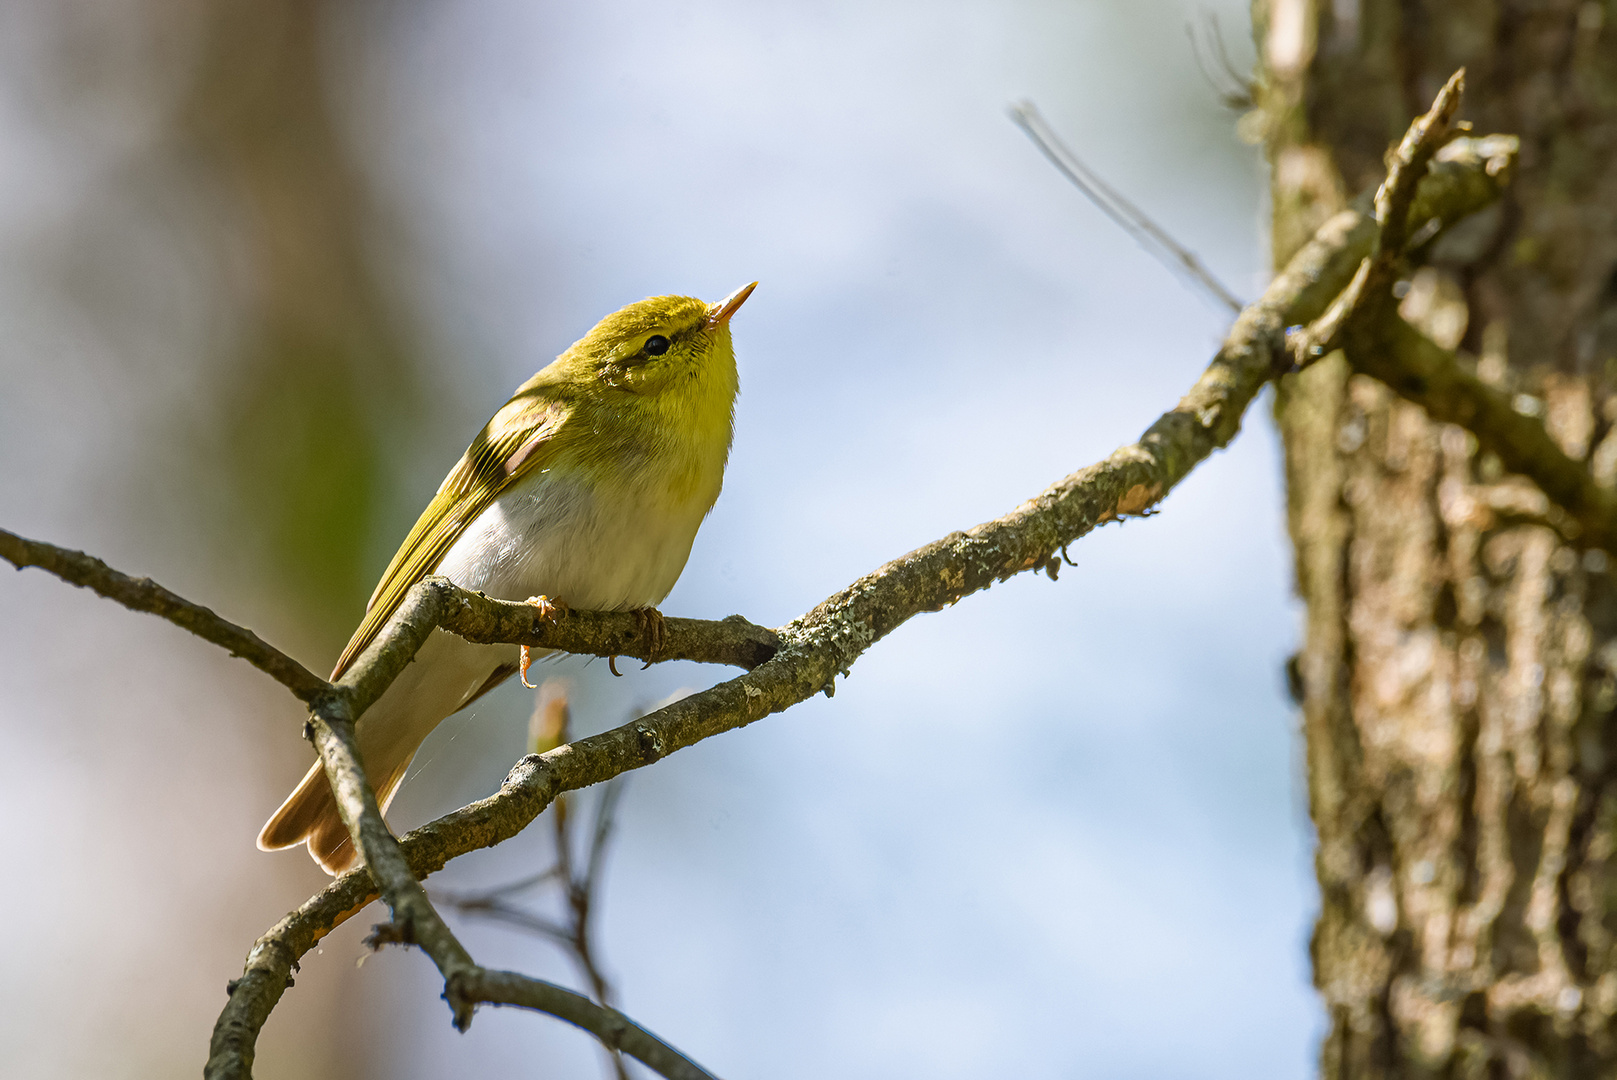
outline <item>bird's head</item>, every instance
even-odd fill
[[[632,303],[604,318],[561,357],[576,374],[608,388],[644,396],[656,396],[711,375],[733,377],[734,365],[729,320],[757,285],[756,281],[711,304],[690,296],[658,296]]]

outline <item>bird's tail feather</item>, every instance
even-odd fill
[[[356,747],[384,812],[417,751],[432,729],[442,720],[517,670],[515,646],[478,646],[446,633],[436,631],[418,653],[415,662],[365,713],[355,727]],[[321,765],[317,762],[267,823],[257,839],[261,850],[275,850],[307,843],[310,855],[330,874],[342,873],[358,861]]]
[[[347,827],[342,821],[321,763],[317,761],[292,793],[263,827],[256,843],[260,850],[273,851],[307,843],[311,857],[324,869],[334,876],[351,868],[358,861]],[[409,764],[407,759],[388,772],[375,787],[379,805],[385,811]]]

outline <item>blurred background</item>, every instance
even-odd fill
[[[1228,314],[1189,290],[1069,187],[1006,116],[1028,96],[1083,157],[1250,299],[1264,283],[1260,158],[1196,61],[1187,29],[1218,17],[1238,69],[1250,64],[1245,4],[1230,0],[950,3],[401,3],[13,0],[0,19],[0,525],[101,556],[243,621],[322,672],[336,657],[390,553],[467,441],[513,388],[610,310],[651,293],[718,297],[754,278],[763,283],[734,324],[743,386],[727,486],[664,612],[780,624],[889,557],[1003,511],[1135,436],[1190,385],[1223,334]],[[1275,440],[1261,401],[1237,444],[1195,473],[1154,519],[1105,529],[1078,545],[1059,583],[1029,574],[903,628],[864,657],[836,694],[689,750],[627,779],[598,918],[603,964],[627,1012],[724,1077],[1305,1077],[1323,1024],[1307,975],[1307,932],[1315,901],[1294,719],[1280,672],[1296,637]],[[31,572],[0,576],[0,851],[12,873],[1,897],[0,1059],[16,1077],[192,1075],[253,938],[327,880],[302,853],[259,854],[255,831],[312,759],[295,702],[262,675],[166,625]],[[401,949],[366,958],[373,908],[311,953],[259,1040],[258,1077],[601,1076],[590,1038],[547,1017],[485,1009],[465,1037],[452,1031],[431,964]],[[392,812],[401,831],[492,790],[522,751],[534,694],[511,683],[434,733]],[[671,663],[613,680],[603,664],[568,658],[540,670],[569,684],[577,728],[596,731],[726,672]],[[581,985],[567,957],[531,934],[457,919],[479,960]],[[549,829],[539,827],[432,880],[469,890],[531,871],[549,860]]]

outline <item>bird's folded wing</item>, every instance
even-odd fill
[[[365,616],[333,670],[332,680],[339,678],[374,639],[399,606],[410,588],[436,569],[446,553],[465,530],[511,483],[543,465],[555,455],[557,433],[570,411],[566,404],[556,399],[535,379],[525,386],[483,429],[447,477],[389,564],[369,602]]]

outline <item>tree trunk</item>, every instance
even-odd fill
[[[1331,1022],[1321,1056],[1324,1077],[1584,1077],[1617,1075],[1617,789],[1617,587],[1602,553],[1580,554],[1539,523],[1544,497],[1477,449],[1467,432],[1436,423],[1371,379],[1349,375],[1340,355],[1283,384],[1276,407],[1284,441],[1297,588],[1308,606],[1305,642],[1290,671],[1302,707],[1322,906],[1312,943],[1315,976]],[[1505,203],[1455,228],[1432,265],[1412,277],[1403,315],[1542,417],[1561,445],[1611,483],[1617,463],[1617,25],[1613,5],[1559,0],[1443,3],[1433,0],[1255,0],[1254,23],[1261,68],[1258,95],[1271,160],[1273,261],[1280,266],[1323,218],[1383,176],[1382,155],[1457,66],[1468,70],[1465,116],[1478,131],[1521,135],[1520,169]]]

